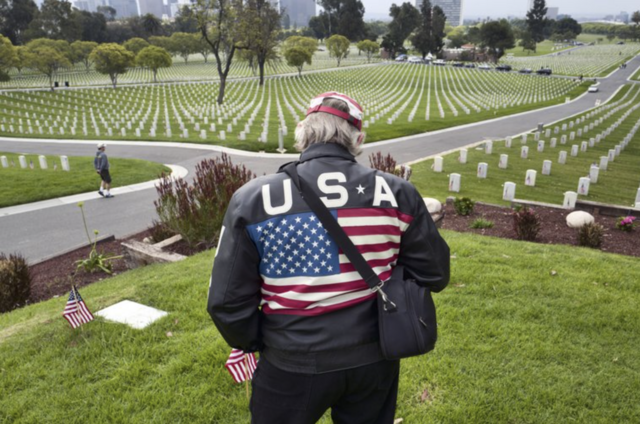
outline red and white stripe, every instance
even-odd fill
[[[314,316],[349,307],[372,299],[376,297],[346,256],[341,253],[339,258],[340,273],[335,275],[314,277],[310,276],[282,278],[271,278],[263,275],[262,298],[263,312],[267,314],[280,314]],[[338,211],[338,221],[359,251],[383,282],[390,278],[398,257],[402,235],[412,222],[413,218],[394,209],[346,209]]]
[[[236,349],[232,349],[231,353],[225,365],[236,383],[240,383],[247,380],[251,380],[257,367],[257,363],[255,353],[245,354],[242,350]]]
[[[84,302],[84,301],[69,300],[66,305],[65,309],[63,313],[63,317],[68,321],[72,328],[76,328],[85,323],[91,322],[94,318]]]

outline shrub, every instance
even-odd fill
[[[625,216],[627,217],[622,217],[618,218],[618,222],[616,224],[616,228],[617,228],[622,231],[629,232],[633,231],[634,225],[635,227],[635,222],[636,218],[633,216]]]
[[[168,229],[176,234],[180,234],[191,248],[203,247],[208,248],[214,247],[220,231],[225,213],[234,192],[256,176],[244,166],[234,166],[228,155],[224,154],[220,158],[208,159],[201,162],[196,166],[196,173],[192,186],[182,179],[175,179],[163,174],[160,183],[156,187],[159,198],[154,203],[161,223]]]
[[[394,158],[389,153],[387,156],[383,156],[381,152],[372,153],[369,157],[370,165],[371,168],[395,175],[408,181],[409,181],[412,174],[412,169],[406,165],[402,165],[398,166]]]
[[[153,219],[152,224],[149,228],[150,238],[154,244],[161,242],[172,237],[177,234],[174,232],[161,222]]]
[[[494,223],[492,221],[483,219],[484,218],[479,218],[474,221],[470,226],[470,228],[475,229],[485,229],[492,228],[494,227]]]
[[[0,253],[0,313],[10,311],[26,304],[30,295],[31,283],[31,275],[26,261],[21,255],[11,255],[8,257]]]
[[[459,198],[456,197],[453,203],[454,208],[457,214],[463,216],[467,216],[473,213],[475,202],[468,198],[467,197]]]
[[[602,225],[595,223],[588,223],[579,228],[578,233],[578,242],[580,246],[582,246],[597,249],[601,247],[604,235],[604,228]]]
[[[526,207],[517,207],[512,214],[514,219],[514,229],[518,240],[535,241],[540,229],[540,220],[533,210]]]

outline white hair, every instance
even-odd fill
[[[299,123],[295,131],[295,138],[296,142],[295,147],[298,151],[303,151],[313,144],[322,144],[333,143],[341,145],[346,148],[352,155],[357,156],[362,152],[358,140],[365,135],[345,119],[323,112],[317,112],[307,116],[305,120]],[[323,101],[323,106],[333,108],[344,112],[349,113],[349,109],[347,103],[341,100],[332,98],[328,98]]]

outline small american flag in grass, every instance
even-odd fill
[[[63,316],[74,329],[85,323],[92,321],[94,318],[81,297],[78,291],[74,286],[71,291],[64,311]]]
[[[232,349],[231,353],[225,365],[236,383],[240,383],[247,380],[252,380],[253,374],[257,367],[255,353],[245,354],[242,350],[236,349]]]

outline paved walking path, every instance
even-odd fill
[[[596,100],[607,101],[640,68],[640,56],[630,61],[628,67],[617,71],[605,79],[600,79],[600,92],[586,94],[571,103],[449,129],[386,141],[368,144],[358,161],[368,164],[368,155],[373,152],[391,153],[399,163],[408,163],[416,160],[456,149],[490,138],[502,138],[532,130],[539,123],[547,124],[564,119],[594,107]],[[8,253],[19,252],[26,256],[32,263],[82,244],[85,238],[79,209],[73,203],[4,216],[0,213],[0,252]],[[135,158],[176,165],[185,169],[192,174],[196,164],[203,159],[217,156],[226,151],[235,163],[242,163],[259,176],[265,173],[272,173],[282,164],[294,159],[298,155],[259,154],[234,150],[217,146],[151,142],[125,142],[107,141],[109,155],[113,157]],[[122,237],[147,229],[155,215],[153,203],[157,196],[154,188],[121,194],[114,198],[89,200],[85,202],[85,211],[90,229],[98,229],[102,235]],[[0,151],[43,154],[47,155],[92,156],[95,152],[95,141],[31,140],[0,138]],[[113,169],[113,177],[117,182],[117,169]]]

